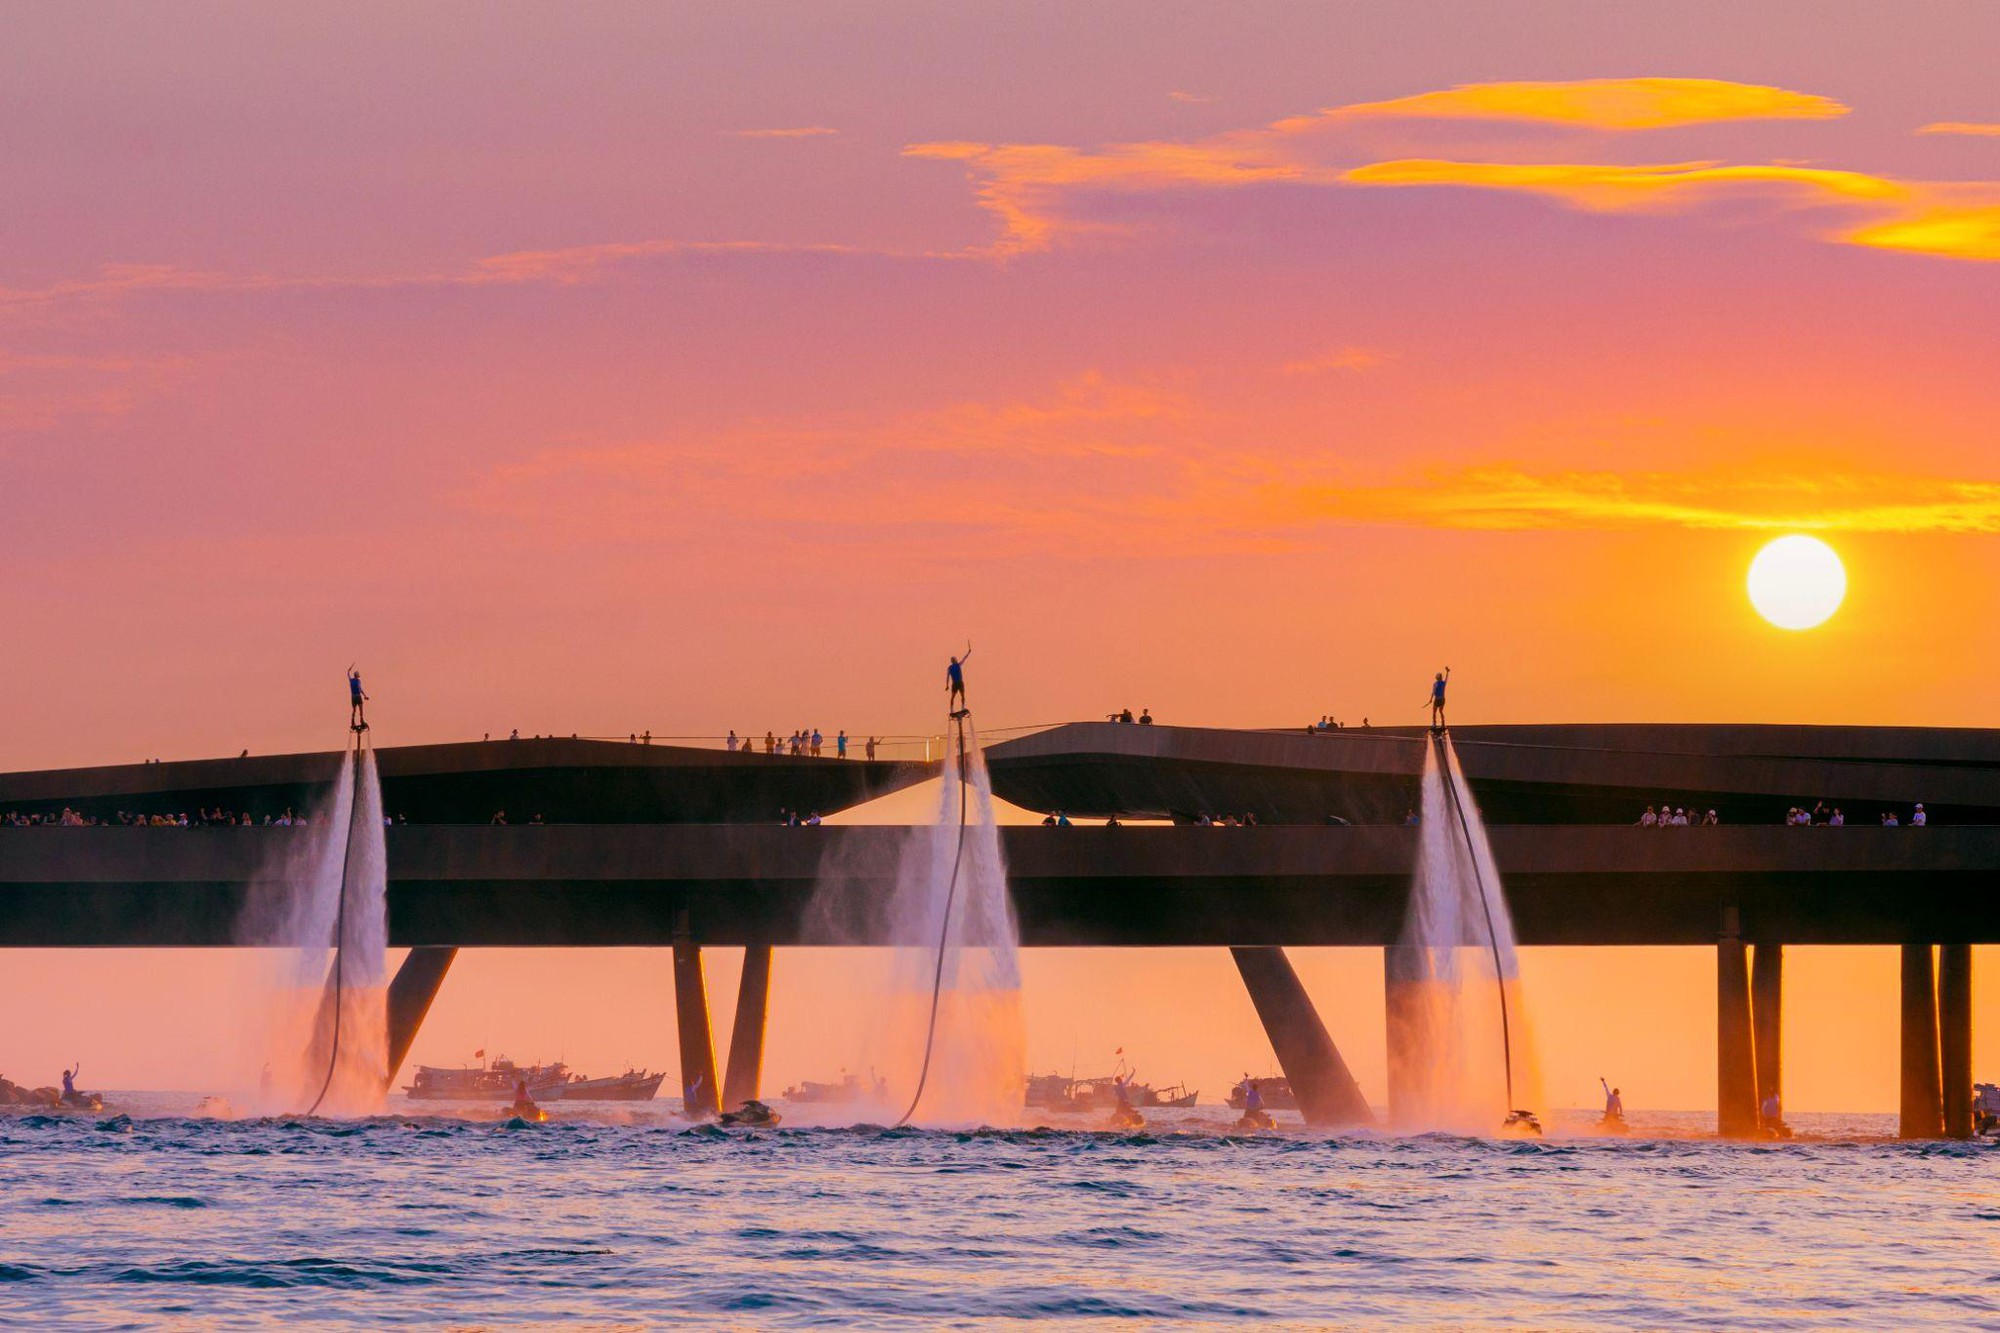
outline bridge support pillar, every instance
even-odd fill
[[[1754,947],[1751,963],[1751,1000],[1757,1100],[1760,1120],[1765,1103],[1776,1096],[1782,1116],[1782,995],[1783,945],[1770,942],[1759,942]]]
[[[1904,944],[1901,948],[1900,1136],[1904,1138],[1937,1138],[1943,1131],[1937,992],[1932,945],[1926,944]]]
[[[393,1084],[458,952],[455,947],[414,947],[409,952],[388,987],[386,1001],[388,1034],[387,1047],[386,1081]]]
[[[1717,970],[1718,1133],[1725,1137],[1749,1137],[1755,1135],[1758,1126],[1755,1051],[1747,945],[1732,934],[1719,941]]]
[[[1282,947],[1232,947],[1231,952],[1279,1062],[1295,1094],[1307,1124],[1319,1126],[1373,1123],[1373,1118],[1360,1089],[1333,1042]]]
[[[1943,1130],[1948,1138],[1969,1138],[1973,1136],[1972,1091],[1972,1013],[1971,948],[1970,944],[1946,944],[1939,947],[1938,1003],[1942,1086]]]
[[[715,1115],[718,1108],[715,1059],[700,945],[692,941],[684,908],[677,923],[673,945],[673,957],[680,1072],[684,1113],[690,1120]]]
[[[1423,1013],[1421,988],[1427,968],[1424,949],[1393,944],[1384,949],[1385,998],[1389,1119],[1394,1124],[1407,1124],[1420,1100],[1426,1077],[1422,1064]]]
[[[727,1061],[722,1106],[734,1110],[746,1101],[759,1099],[773,949],[771,945],[753,945],[746,948]]]

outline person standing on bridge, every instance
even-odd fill
[[[954,717],[960,716],[967,711],[965,695],[964,664],[969,658],[972,649],[969,642],[964,655],[951,657],[947,670],[947,680],[948,702]]]
[[[352,664],[347,674],[347,678],[350,689],[351,708],[350,725],[352,730],[359,732],[367,729],[364,705],[369,696],[364,692],[358,672]]]
[[[1445,728],[1445,715],[1446,691],[1450,670],[1448,666],[1444,671],[1437,674],[1431,687],[1429,701],[1431,713],[1431,731],[1442,732]]]

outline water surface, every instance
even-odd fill
[[[1224,1107],[1162,1114],[1139,1136],[1071,1129],[977,1133],[788,1128],[754,1134],[689,1128],[664,1104],[534,1126],[399,1114],[359,1122],[189,1118],[192,1098],[121,1094],[128,1115],[0,1116],[0,1318],[119,1325],[629,1323],[687,1319],[710,1327],[970,1325],[1031,1317],[1213,1323],[1886,1328],[1989,1320],[2000,1306],[2000,1195],[1991,1145],[1883,1142],[1889,1117],[1799,1118],[1821,1140],[1750,1146],[1689,1137],[1697,1117],[1637,1118],[1660,1136],[1610,1140],[1554,1134],[1542,1141],[1306,1134],[1234,1137]]]

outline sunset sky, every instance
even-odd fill
[[[446,7],[48,6],[15,11],[0,60],[0,617],[1,769],[337,747],[350,660],[367,673],[380,745],[524,732],[934,731],[942,656],[971,638],[986,729],[1149,708],[1166,722],[1415,721],[1429,672],[1450,662],[1459,720],[1761,720],[1996,726],[2000,374],[2000,7],[1964,4],[1019,5]],[[180,1054],[178,1032],[226,1025],[245,960],[21,955],[0,959],[0,1003],[73,994],[38,1030],[0,1035],[0,1074],[44,1080],[79,1054],[113,1086],[226,1078],[220,1041]],[[1270,1059],[1225,954],[1031,957],[1032,1062],[1149,1042],[1153,1074],[1206,1082]],[[1550,953],[1528,959],[1559,1105],[1614,1060],[1658,1078],[1633,1104],[1713,1106],[1712,956]],[[453,1061],[480,1043],[583,1061],[673,1063],[665,957],[542,960],[530,1004],[495,957],[463,962],[416,1054]],[[1894,1103],[1894,957],[1802,952],[1789,976],[1794,1108],[1889,1109]],[[1823,629],[1788,634],[1755,617],[1743,572],[1764,539],[1816,531],[1847,561],[1848,601]],[[1301,962],[1372,1096],[1381,1099],[1379,958],[1328,953]],[[841,976],[830,961],[780,957],[771,1075],[831,1077],[814,999]],[[1980,1077],[2000,1069],[2000,986],[1982,953]]]

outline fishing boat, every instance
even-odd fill
[[[1288,1081],[1280,1076],[1250,1080],[1257,1084],[1263,1107],[1268,1110],[1298,1110],[1298,1100]],[[1240,1111],[1246,1108],[1246,1088],[1244,1083],[1240,1083],[1231,1090],[1228,1100],[1229,1107]]]
[[[559,1089],[570,1081],[570,1071],[561,1063],[522,1065],[502,1057],[476,1067],[450,1068],[419,1066],[405,1092],[413,1100],[478,1101],[510,1100],[524,1081],[529,1095],[537,1099],[562,1095]]]
[[[1117,1081],[1130,1075],[1122,1073],[1082,1079],[1060,1074],[1028,1075],[1025,1101],[1028,1106],[1046,1110],[1080,1112],[1099,1110],[1117,1104]],[[1124,1084],[1126,1102],[1134,1108],[1193,1107],[1198,1094],[1181,1083],[1157,1090],[1148,1084],[1129,1081]]]
[[[652,1100],[664,1079],[664,1073],[628,1069],[623,1075],[592,1079],[573,1073],[565,1083],[537,1088],[531,1085],[531,1091],[540,1101],[558,1100],[568,1102],[595,1101],[641,1101]]]
[[[871,1071],[871,1078],[865,1081],[859,1076],[845,1071],[839,1083],[825,1083],[803,1080],[796,1086],[786,1088],[782,1094],[783,1099],[789,1102],[805,1104],[846,1104],[868,1099],[881,1099],[887,1095],[887,1082]]]
[[[1029,1074],[1026,1080],[1025,1105],[1032,1108],[1055,1111],[1074,1111],[1080,1109],[1075,1090],[1075,1080],[1068,1074]]]

